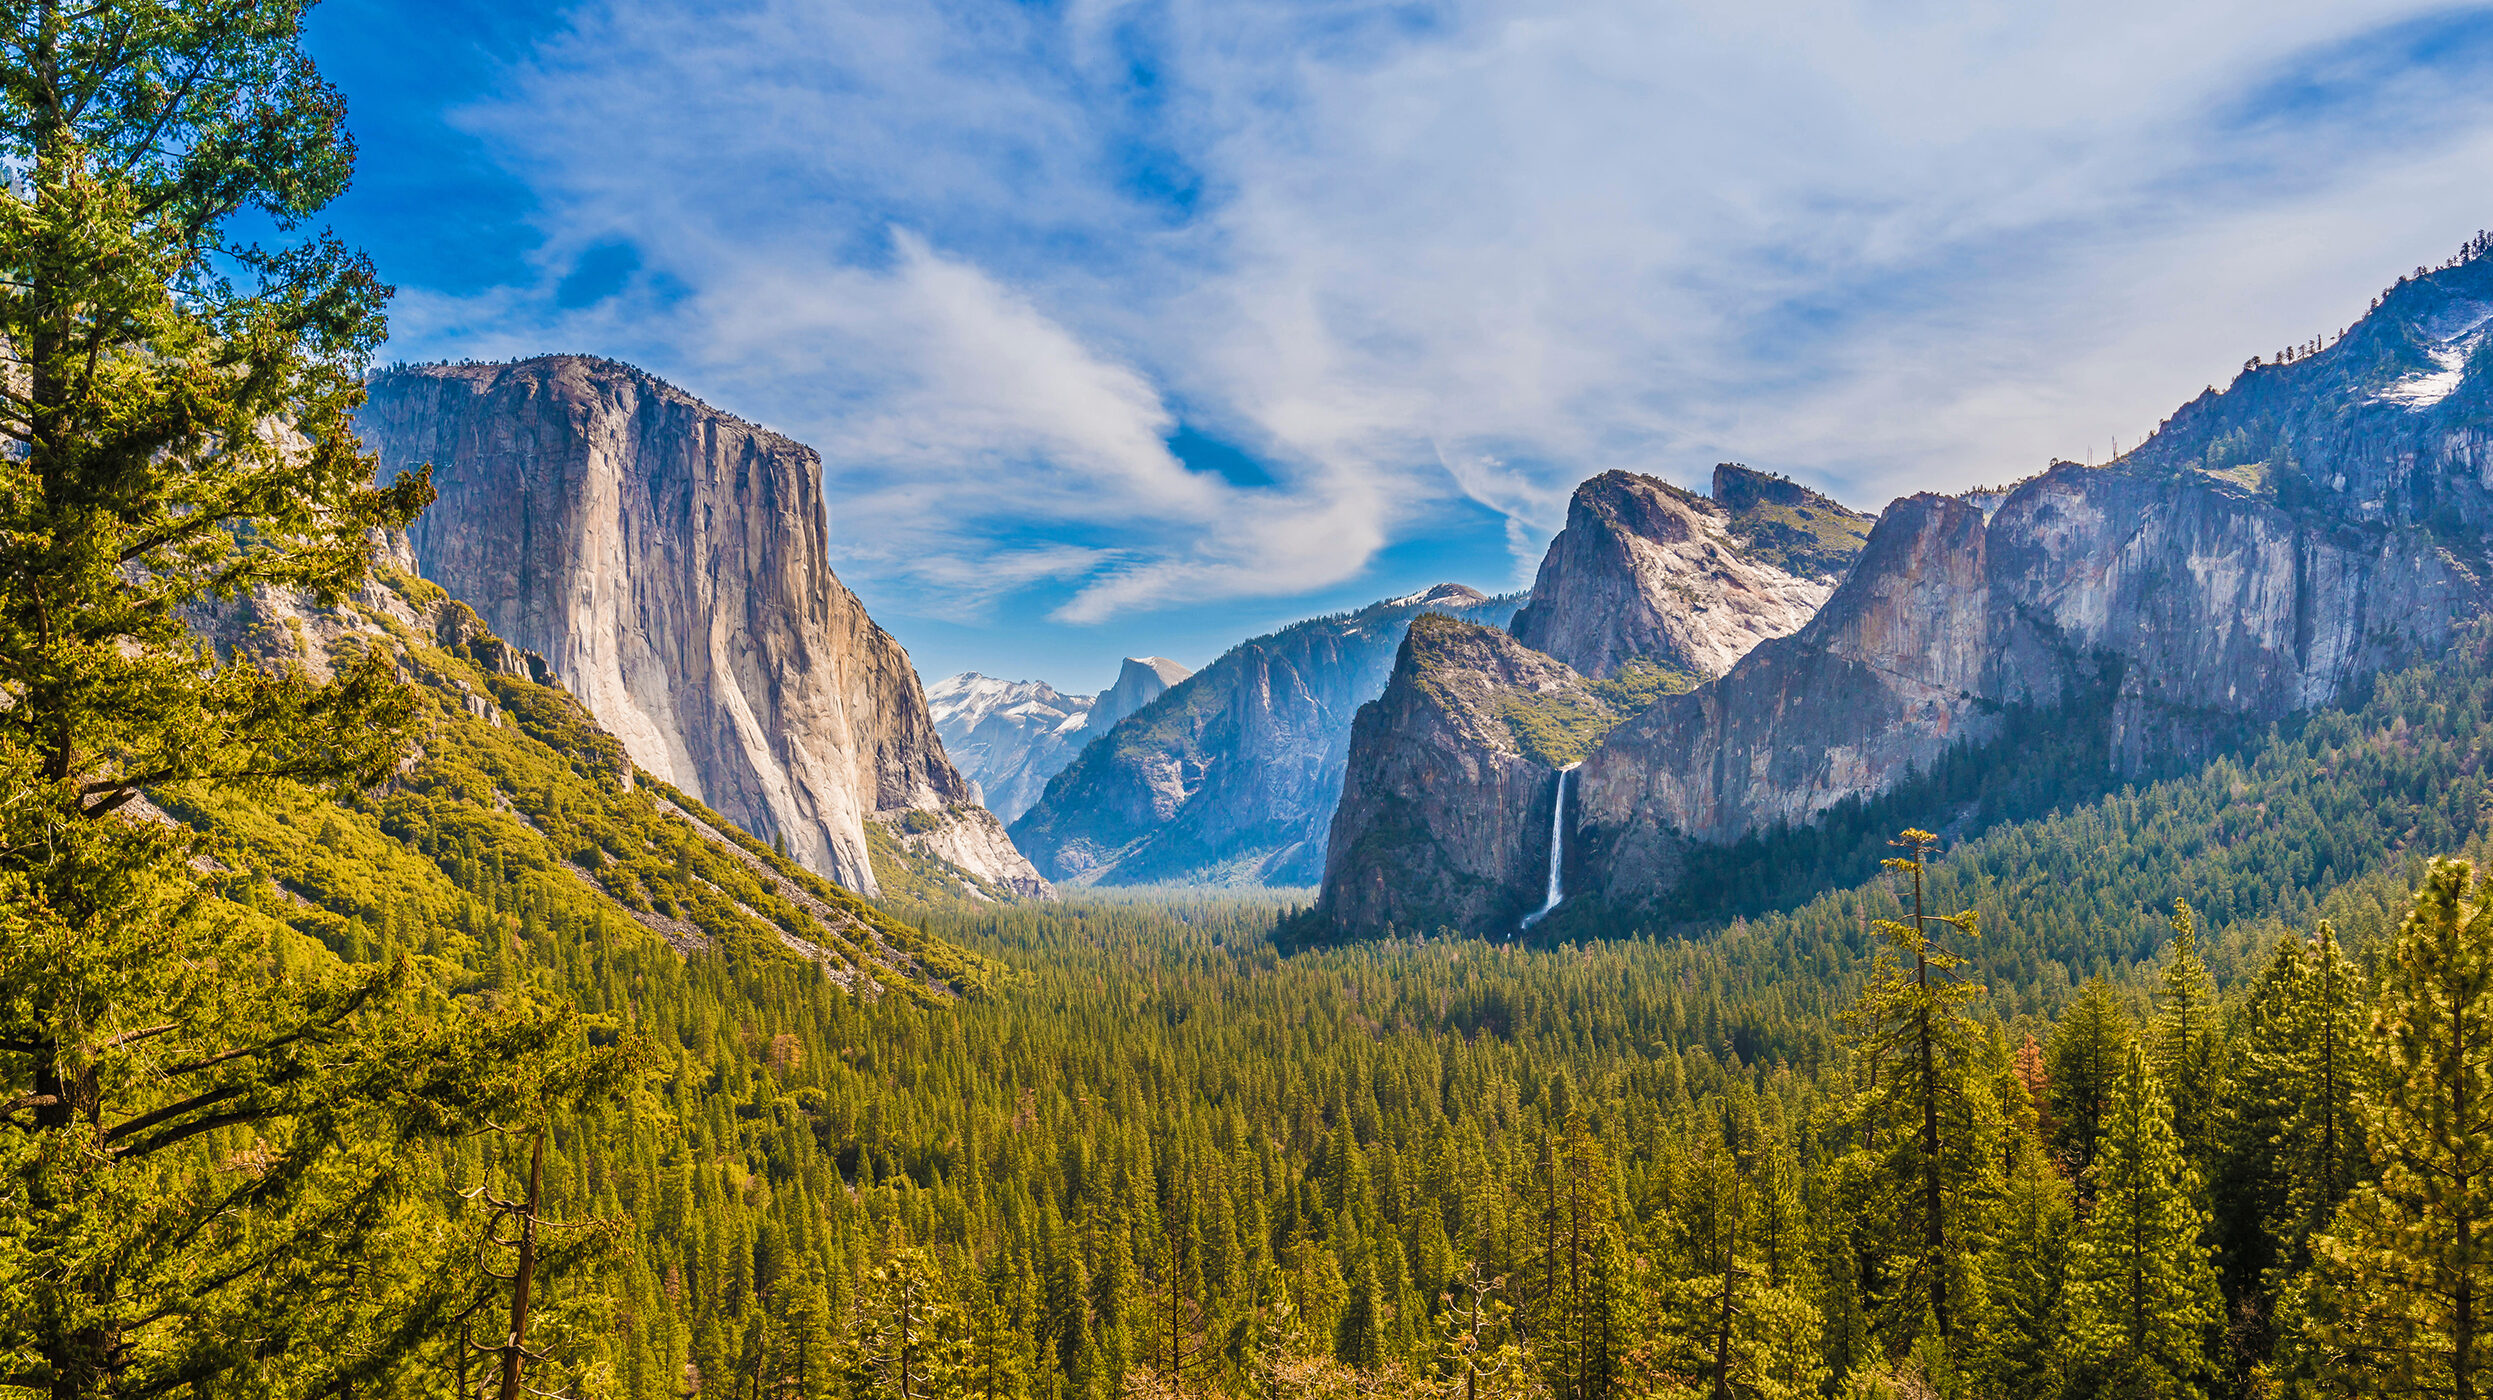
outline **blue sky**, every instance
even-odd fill
[[[314,14],[312,51],[348,97],[361,175],[330,217],[397,285],[393,359],[588,351],[628,359],[824,453],[836,568],[932,678],[966,668],[1096,690],[1126,653],[1162,653],[1193,665],[1274,624],[1455,579],[1493,590],[1525,584],[1576,480],[1618,466],[1701,485],[1718,459],[1784,471],[1872,510],[1898,494],[2018,479],[2059,456],[2098,460],[2248,358],[2348,324],[2399,271],[2442,259],[2493,216],[2493,8],[2340,0],[1725,4],[1661,0],[998,2],[952,0],[584,0],[571,4],[327,0]]]

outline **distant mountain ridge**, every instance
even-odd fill
[[[1761,643],[1716,678],[1656,702],[1605,733],[1585,758],[1562,822],[1568,898],[1630,923],[1671,897],[1695,869],[1738,844],[1760,862],[1777,849],[1872,837],[1821,831],[1823,822],[1910,786],[1935,824],[1961,799],[1934,775],[1983,770],[1958,758],[2013,739],[2088,758],[2102,772],[2064,776],[2095,785],[2202,761],[2282,718],[2342,702],[2385,667],[2437,655],[2493,595],[2493,257],[2479,238],[2458,262],[2400,282],[2338,340],[2248,365],[2232,385],[2186,403],[2143,445],[2104,467],[2062,462],[2004,490],[1904,497],[1885,510],[1844,580],[1804,627]],[[1426,858],[1429,841],[1402,841],[1385,901],[1368,866],[1329,867],[1323,901],[1341,934],[1366,935],[1484,863]],[[1472,932],[1511,932],[1510,912],[1533,906],[1543,872],[1519,855],[1507,861],[1500,897],[1475,899]],[[1397,754],[1354,755],[1351,782],[1398,782]],[[1353,793],[1342,810],[1376,805]]]
[[[423,575],[471,604],[494,633],[547,658],[553,673],[622,742],[632,761],[848,888],[871,894],[880,888],[866,825],[875,822],[894,843],[959,868],[969,891],[1043,895],[1047,888],[947,759],[907,655],[830,571],[820,461],[811,449],[722,412],[627,364],[560,354],[510,363],[406,367],[374,374],[358,424],[385,477],[431,462],[439,497],[407,535]]]
[[[1382,692],[1406,628],[1414,617],[1435,611],[1497,627],[1509,620],[1518,601],[1449,583],[1350,612],[1295,624],[1234,648],[1092,741],[1012,827],[1015,842],[1050,879],[1102,884],[1173,883],[1306,885],[1321,877],[1326,839],[1348,757],[1351,724],[1359,706]]]
[[[1042,681],[1005,681],[968,671],[948,678],[927,689],[928,704],[946,751],[963,775],[976,784],[983,804],[1008,824],[1039,800],[1048,780],[1072,761],[1084,745],[1191,673],[1179,663],[1157,656],[1125,658],[1115,684],[1097,696],[1063,694]]]

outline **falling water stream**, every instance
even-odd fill
[[[1550,859],[1545,902],[1541,907],[1525,917],[1521,927],[1528,929],[1556,908],[1562,899],[1564,813],[1568,786],[1577,765],[1569,765],[1559,771],[1559,780],[1553,814]]]

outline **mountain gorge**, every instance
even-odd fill
[[[1351,723],[1360,705],[1382,693],[1405,630],[1418,616],[1435,612],[1496,626],[1510,618],[1517,602],[1449,583],[1342,615],[1302,622],[1241,644],[1104,732],[1048,784],[1043,797],[1011,827],[1014,841],[1050,879],[1096,884],[1177,883],[1308,885],[1323,871],[1325,842],[1348,759]]]
[[[929,709],[946,752],[964,776],[977,785],[982,803],[1002,821],[1010,824],[1040,798],[1048,780],[1070,763],[1084,745],[1191,674],[1175,661],[1158,657],[1125,657],[1115,684],[1097,696],[1063,694],[1042,681],[1005,681],[971,672],[954,675],[926,690]]]
[[[2492,385],[2485,332],[2493,322],[2493,264],[2481,255],[2401,283],[2340,339],[2261,365],[2184,406],[2141,447],[2103,467],[2062,463],[2003,492],[1908,496],[1887,508],[1847,577],[1797,631],[1762,641],[1715,679],[1655,702],[1605,733],[1584,760],[1569,821],[1568,892],[1631,920],[1669,896],[1695,860],[1732,845],[1805,830],[2021,732],[2094,754],[2103,781],[2201,762],[2284,718],[2344,702],[2386,666],[2439,652],[2486,600],[2485,528],[2493,523]],[[1600,664],[1602,629],[1626,613],[1596,588],[1577,588],[1591,605],[1524,612],[1533,636]],[[1325,900],[1348,932],[1378,929],[1375,868],[1329,869]],[[1495,920],[1462,926],[1485,932],[1537,892],[1535,870],[1515,868]],[[1401,877],[1411,909],[1460,867],[1411,869]],[[1392,781],[1394,757],[1354,755],[1352,786]]]
[[[968,888],[992,895],[1043,895],[1046,886],[946,757],[918,680],[902,650],[830,571],[820,461],[811,449],[723,413],[628,365],[584,356],[550,356],[516,363],[399,368],[373,376],[359,424],[385,478],[430,463],[439,499],[408,532],[421,574],[471,605],[494,633],[546,658],[552,673],[618,739],[633,762],[846,887],[871,894],[880,888],[872,846],[936,858],[960,870]]]

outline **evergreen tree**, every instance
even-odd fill
[[[2271,1226],[2280,1254],[2291,1269],[2307,1264],[2310,1244],[2367,1171],[2365,1124],[2358,1102],[2377,1069],[2365,1025],[2365,998],[2360,971],[2343,953],[2330,920],[2319,921],[2309,949],[2309,972],[2295,1018],[2300,1053],[2293,1062],[2295,1091],[2276,1145],[2287,1184],[2283,1209]]]
[[[2053,1124],[2051,1144],[2066,1171],[2083,1185],[2096,1156],[2098,1141],[2134,1034],[2130,1019],[2104,978],[2089,978],[2052,1031],[2045,1052],[2049,1090],[2049,1115]]]
[[[920,1247],[887,1243],[883,1261],[867,1273],[862,1313],[856,1327],[853,1394],[878,1400],[940,1400],[954,1394],[962,1376],[965,1346],[958,1309],[945,1294],[945,1277],[936,1260]]]
[[[0,1191],[16,1224],[0,1237],[0,1382],[69,1397],[225,1384],[271,1395],[324,1393],[386,1374],[442,1326],[453,1295],[437,1202],[410,1220],[417,1194],[441,1189],[417,1145],[571,1092],[523,1062],[569,1036],[558,1017],[524,1012],[493,1023],[411,1014],[421,998],[404,964],[344,967],[258,908],[259,890],[216,904],[206,843],[188,828],[144,818],[148,801],[174,804],[311,786],[349,793],[388,774],[403,748],[414,702],[377,645],[336,657],[329,679],[213,654],[186,630],[191,604],[281,587],[336,600],[367,580],[371,531],[405,523],[430,497],[421,475],[376,489],[351,427],[385,292],[359,254],[294,231],[345,188],[353,160],[339,101],[301,49],[302,0],[43,2],[0,19],[0,148],[12,176],[0,205],[0,337],[13,359],[0,430],[0,908]],[[268,227],[274,247],[235,237],[238,216]]]
[[[2127,1398],[2203,1396],[2211,1341],[2222,1321],[2221,1296],[2205,1244],[2208,1220],[2195,1201],[2199,1184],[2172,1128],[2170,1103],[2146,1056],[2134,1045],[2127,1054],[2099,1140],[2093,1205],[2073,1247],[2070,1290],[2076,1350],[2093,1393]]]
[[[2069,1267],[2075,1219],[2073,1193],[2038,1143],[2027,1142],[2017,1147],[1999,1216],[1998,1231],[1984,1260],[1992,1311],[1985,1320],[1989,1334],[1987,1374],[1990,1393],[2030,1400],[2049,1400],[2062,1394],[2070,1379],[2067,1326]]]
[[[2352,1191],[2324,1234],[2315,1239],[2306,1302],[2313,1361],[2332,1384],[2350,1394],[2480,1396],[2487,1392],[2488,1343],[2483,1316],[2493,1283],[2493,1257],[2484,1246],[2493,1222],[2493,1048],[2493,890],[2464,861],[2436,860],[2430,867],[2385,964],[2374,1053],[2384,1062],[2357,1107],[2380,1176]]]
[[[2153,1035],[2153,1063],[2172,1106],[2175,1132],[2193,1163],[2205,1163],[2211,1155],[2213,1122],[2211,1116],[2221,1067],[2218,1011],[2213,980],[2197,949],[2195,917],[2186,900],[2175,898],[2160,975]]]
[[[1856,1046],[1865,1084],[1856,1107],[1865,1139],[1878,1158],[1900,1278],[1885,1306],[1885,1329],[1893,1344],[1908,1344],[1927,1325],[1942,1347],[1953,1347],[1958,1322],[1978,1312],[1980,1279],[1973,1269],[1988,1203],[1996,1194],[2003,1134],[1998,1107],[1982,1074],[1981,1037],[1964,1009],[1979,990],[1957,974],[1966,960],[1933,940],[1933,924],[1978,938],[1975,911],[1940,917],[1926,912],[1925,881],[1934,835],[1907,829],[1892,843],[1910,854],[1883,862],[1886,868],[1910,877],[1911,921],[1876,920],[1883,943],[1855,1015],[1864,1029]]]
[[[1655,1343],[1643,1364],[1659,1394],[1722,1400],[1798,1400],[1819,1394],[1826,1378],[1818,1310],[1795,1289],[1777,1282],[1759,1257],[1765,1204],[1728,1149],[1715,1144],[1693,1165],[1691,1188],[1666,1224],[1662,1253],[1671,1275],[1658,1290]]]

